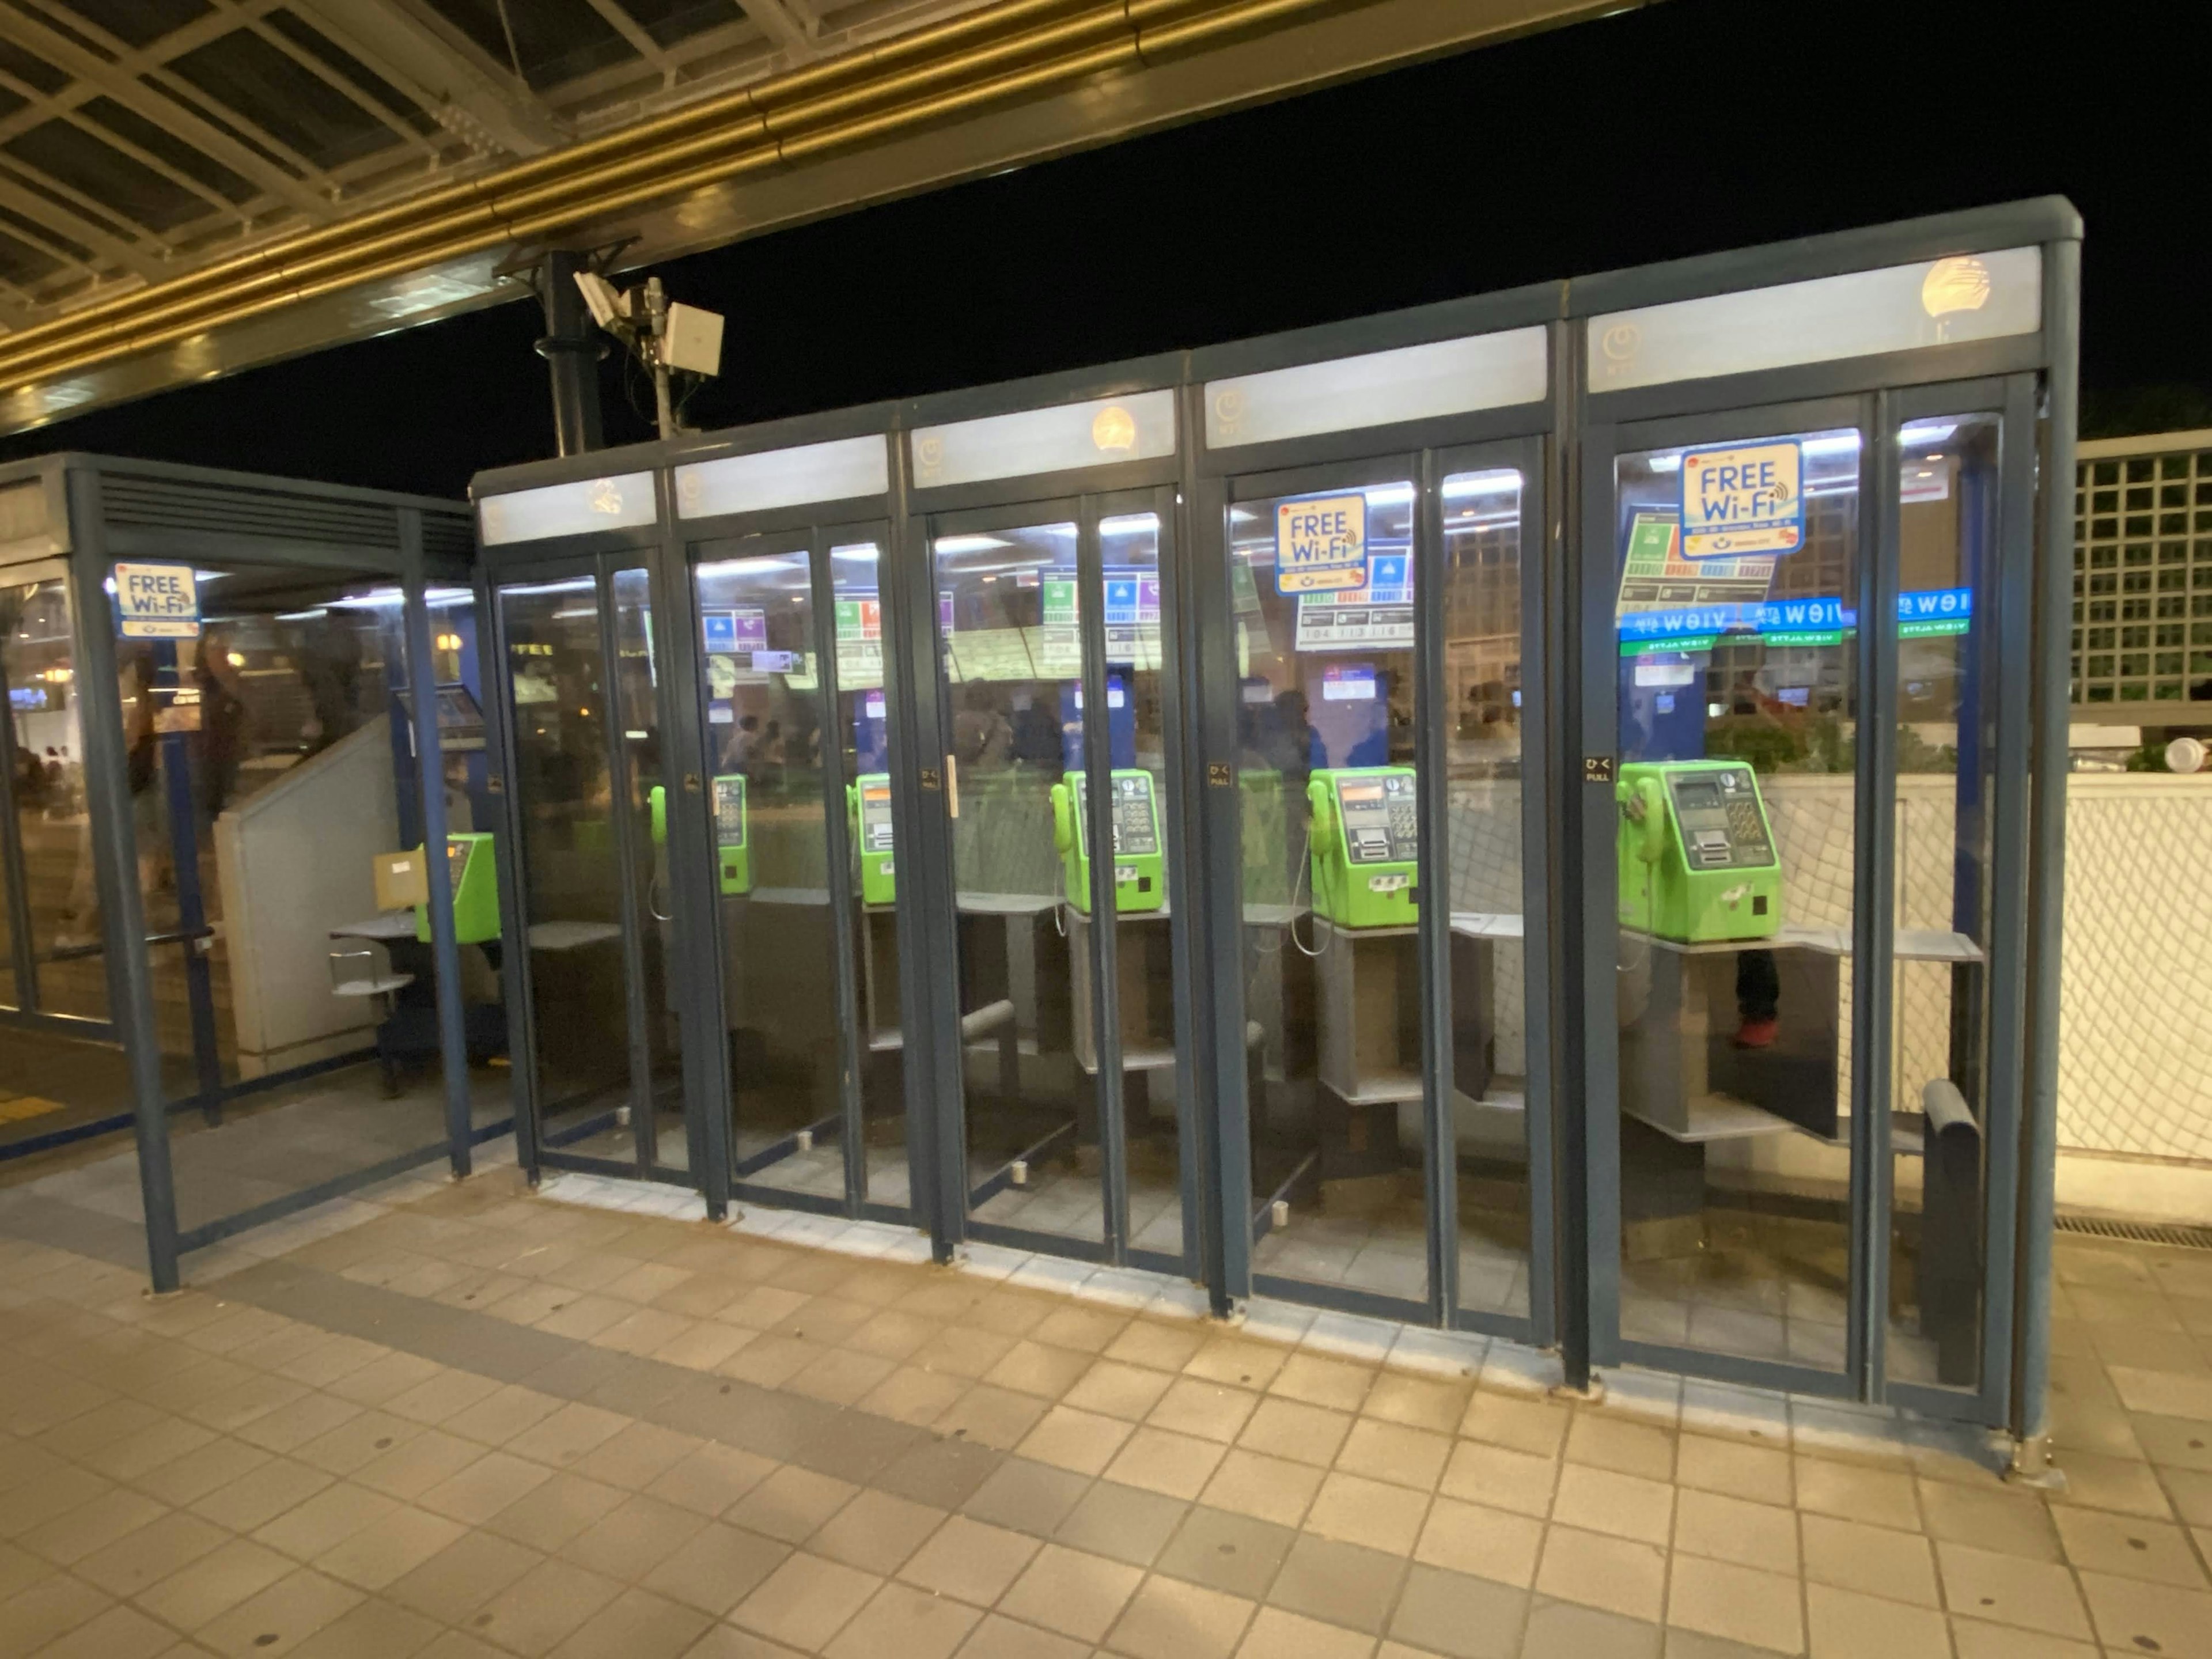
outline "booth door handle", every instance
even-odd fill
[[[959,802],[957,757],[949,751],[945,757],[945,788],[948,817],[957,820],[959,816]]]

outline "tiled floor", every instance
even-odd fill
[[[193,1261],[198,1289],[149,1299],[126,1226],[27,1186],[0,1193],[0,1656],[201,1655],[489,1659],[494,1656],[1040,1659],[1103,1652],[1129,1659],[1814,1655],[1817,1659],[2052,1659],[2096,1654],[2212,1655],[2212,1256],[2062,1243],[2056,1375],[2068,1493],[2057,1498],[2001,1483],[1986,1445],[1883,1415],[1622,1372],[1596,1406],[1550,1398],[1546,1359],[1517,1348],[1259,1304],[1240,1329],[1198,1318],[1194,1294],[1155,1279],[980,1249],[963,1270],[927,1266],[914,1235],[756,1211],[734,1230],[680,1217],[689,1195],[567,1176],[533,1197],[508,1170],[458,1185],[421,1175]]]

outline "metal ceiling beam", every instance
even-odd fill
[[[134,111],[319,221],[331,217],[333,204],[318,187],[313,168],[307,179],[289,174],[259,150],[213,125],[179,98],[157,91],[139,76],[160,71],[138,54],[122,52],[113,62],[101,58],[72,39],[30,17],[12,5],[0,7],[0,35],[22,46],[78,81]],[[82,21],[75,25],[90,39],[102,32]],[[280,153],[283,147],[256,132],[255,137]],[[250,125],[226,112],[226,118],[244,129]]]
[[[104,255],[141,277],[156,281],[167,270],[159,252],[146,250],[49,198],[42,191],[26,188],[6,173],[20,173],[39,177],[39,184],[52,189],[52,183],[11,159],[0,176],[0,204],[16,215],[29,219],[94,253]]]
[[[520,158],[532,156],[568,141],[572,136],[548,107],[502,66],[486,57],[473,41],[419,0],[295,0],[292,9],[311,25],[443,120],[466,139],[472,126],[486,147]]]
[[[767,36],[803,58],[816,56],[819,22],[810,11],[805,22],[781,0],[736,0],[741,9]]]
[[[659,45],[616,0],[587,0],[589,5],[638,55],[661,74],[665,82],[672,84],[677,72],[674,65]]]

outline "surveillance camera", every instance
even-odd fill
[[[623,296],[603,276],[586,270],[574,272],[574,280],[595,323],[604,329],[612,330],[622,319],[624,311]]]

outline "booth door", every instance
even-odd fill
[[[690,550],[701,655],[701,754],[691,776],[706,779],[713,867],[705,878],[720,963],[733,1179],[739,1196],[894,1219],[912,1212],[903,1082],[907,1045],[898,969],[901,865],[895,827],[881,569],[887,536],[881,524],[715,538]]]
[[[2019,909],[2002,903],[1998,750],[2024,743],[2027,696],[2001,697],[2000,675],[2027,673],[2026,618],[1996,613],[2002,387],[1828,402],[1594,430],[1583,568],[1583,863],[1595,1355],[1802,1391],[1880,1398],[1886,1380],[1977,1391],[1989,1267],[1984,1197],[2012,1157],[2011,1055],[1992,1048],[1991,921]],[[2020,631],[2006,668],[1995,630]]]
[[[1541,534],[1540,463],[1533,440],[1464,450],[1424,452],[1226,479],[1200,507],[1224,525],[1225,568],[1210,574],[1227,626],[1209,632],[1210,696],[1233,707],[1233,731],[1217,715],[1212,741],[1233,746],[1234,772],[1207,800],[1229,810],[1230,895],[1215,899],[1214,936],[1235,941],[1232,958],[1210,964],[1221,1009],[1217,1036],[1243,1108],[1243,1146],[1228,1145],[1232,1231],[1244,1231],[1254,1291],[1351,1311],[1549,1339],[1549,1271],[1548,1170],[1548,1068],[1541,963],[1544,860],[1526,854],[1528,824],[1542,823],[1542,741],[1541,678],[1534,673],[1541,590],[1522,551]]]
[[[1174,492],[1149,490],[932,516],[923,520],[936,643],[935,703],[921,724],[943,761],[939,805],[953,995],[940,1004],[937,1037],[963,1109],[960,1136],[939,1135],[971,1234],[1075,1255],[1192,1272],[1190,1066],[1178,675],[1175,663]]]
[[[507,786],[510,881],[500,945],[514,965],[507,982],[525,1016],[513,1028],[527,1035],[514,1056],[543,1163],[647,1175],[694,1167],[681,1095],[680,1048],[668,989],[678,959],[665,852],[661,724],[653,678],[650,586],[646,570],[605,556],[502,574],[493,591],[500,655],[507,678]]]

